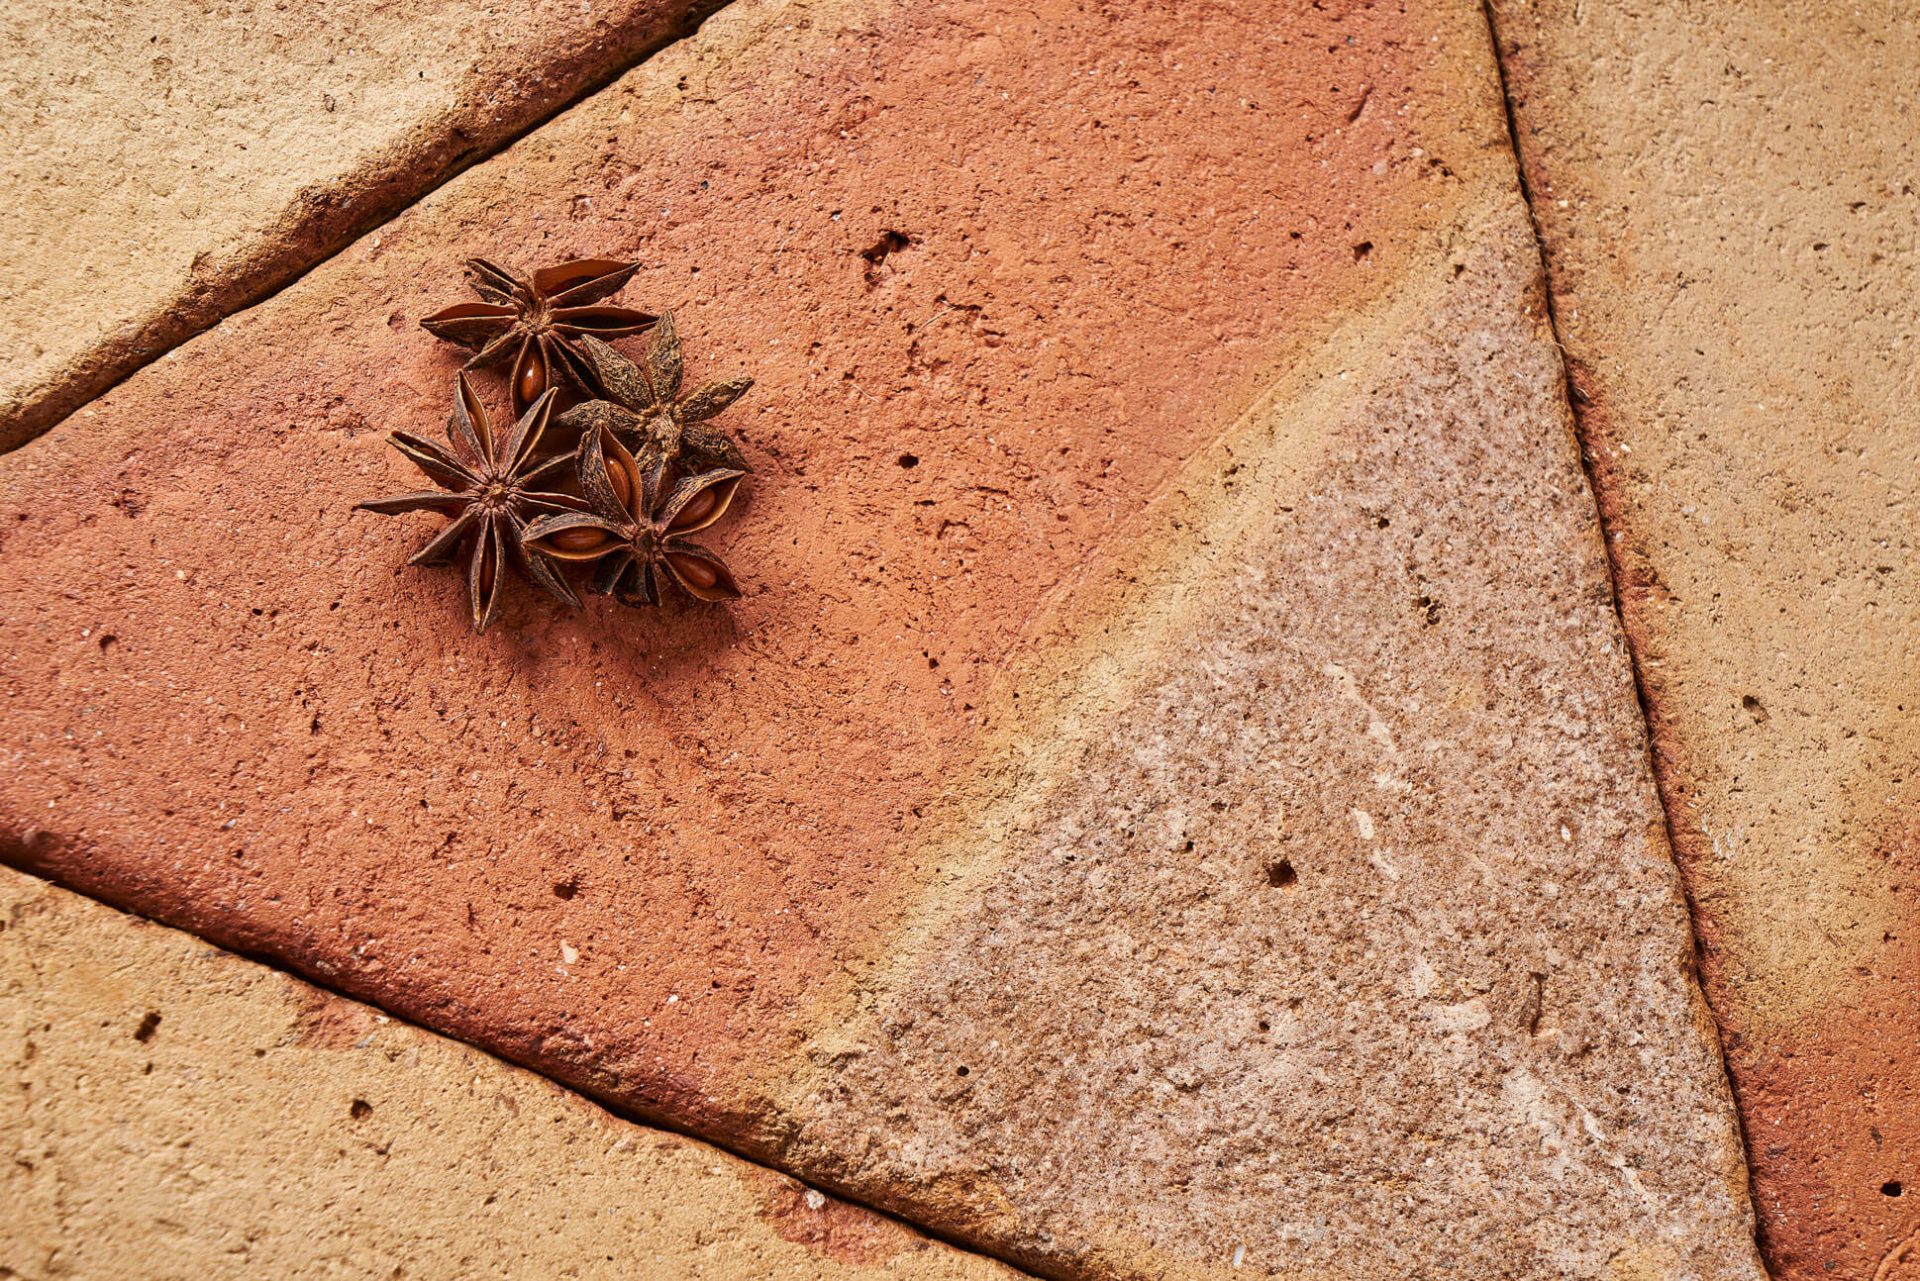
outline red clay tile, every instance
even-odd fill
[[[1480,1275],[1601,1275],[1609,1259],[1752,1277],[1739,1156],[1697,993],[1585,490],[1573,455],[1478,8],[1418,16],[1357,4],[1275,15],[1223,5],[1113,12],[1090,4],[739,5],[683,45],[0,464],[1,825],[7,856],[238,947],[271,953],[343,990],[1053,1272],[1175,1275],[1239,1262],[1386,1277],[1438,1256]],[[525,592],[484,639],[467,634],[455,580],[399,568],[420,531],[346,511],[404,479],[380,429],[438,422],[457,360],[413,324],[459,294],[453,264],[473,252],[525,264],[589,252],[636,253],[647,267],[625,299],[674,306],[700,376],[760,379],[732,419],[759,475],[720,545],[749,588],[734,608],[565,615]],[[1218,819],[1197,794],[1209,758],[1227,775]],[[1039,983],[998,989],[1004,958],[1026,956]],[[1157,717],[1196,735],[1175,753],[1146,736]],[[1383,764],[1381,735],[1416,759]]]

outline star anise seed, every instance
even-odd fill
[[[715,469],[752,470],[733,442],[706,423],[738,400],[753,385],[750,377],[711,383],[685,396],[680,395],[683,370],[681,347],[671,312],[664,312],[655,325],[642,361],[639,365],[592,336],[583,336],[579,344],[606,398],[575,406],[555,419],[560,429],[585,433],[594,428],[611,431],[653,470],[676,466],[686,473]]]
[[[502,569],[511,554],[529,579],[567,604],[579,605],[578,597],[546,555],[526,545],[527,523],[541,515],[580,510],[583,501],[565,493],[541,490],[539,482],[551,479],[573,459],[565,454],[536,461],[538,447],[551,415],[553,392],[544,392],[514,424],[504,441],[496,441],[485,410],[464,372],[457,376],[455,401],[448,428],[449,450],[401,430],[390,434],[391,443],[441,488],[359,503],[358,508],[386,515],[433,509],[453,519],[409,559],[409,565],[445,564],[467,539],[467,577],[471,620],[477,632],[484,632],[495,618],[506,576]]]
[[[581,563],[599,561],[591,589],[633,607],[660,603],[659,578],[663,573],[691,597],[712,603],[740,597],[738,582],[719,558],[687,537],[723,517],[745,474],[737,469],[716,469],[682,479],[669,490],[656,469],[642,466],[618,440],[597,430],[586,433],[577,452],[580,485],[591,510],[543,516],[525,531],[529,547],[558,561]]]
[[[570,384],[589,394],[600,390],[594,371],[578,348],[583,335],[614,337],[640,332],[656,321],[652,314],[600,303],[624,287],[638,269],[637,265],[602,259],[579,259],[536,271],[527,279],[487,260],[476,258],[467,263],[468,280],[483,302],[457,304],[420,321],[429,332],[477,352],[464,367],[473,370],[511,357],[510,384],[514,413],[521,414],[547,389]]]

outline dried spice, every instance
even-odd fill
[[[606,398],[579,405],[560,416],[556,425],[583,438],[592,431],[609,431],[650,469],[657,472],[674,466],[686,474],[714,469],[751,470],[736,445],[707,422],[732,405],[753,385],[749,377],[710,383],[685,396],[680,395],[685,361],[671,312],[664,312],[655,325],[639,365],[592,336],[582,336],[580,346]]]
[[[485,259],[475,258],[466,263],[470,284],[483,301],[455,305],[423,319],[420,324],[431,333],[477,352],[464,366],[470,370],[512,358],[509,377],[514,413],[521,414],[548,389],[569,385],[589,394],[599,391],[596,373],[579,348],[585,335],[607,338],[640,332],[656,321],[652,314],[602,303],[629,283],[638,265],[603,259],[580,259],[539,270],[527,279]]]
[[[577,454],[577,473],[589,510],[544,516],[525,531],[529,549],[562,562],[598,563],[591,589],[633,607],[660,603],[659,578],[664,574],[692,597],[709,603],[739,598],[741,589],[720,558],[688,538],[724,516],[745,474],[737,469],[716,469],[686,477],[668,489],[663,468],[644,466],[610,434],[595,430],[583,435]]]
[[[544,392],[516,421],[504,440],[497,440],[485,410],[464,371],[457,376],[455,401],[448,428],[449,450],[401,430],[390,434],[391,443],[441,488],[356,504],[361,509],[387,515],[432,509],[452,517],[447,525],[407,561],[411,565],[444,564],[464,549],[471,620],[477,632],[484,632],[496,616],[511,559],[531,580],[565,603],[578,605],[578,597],[546,555],[525,543],[526,527],[537,517],[581,509],[581,498],[544,486],[566,481],[568,455],[540,458],[539,450],[551,416],[553,392]]]
[[[357,504],[382,515],[432,509],[450,520],[408,563],[437,564],[464,558],[472,625],[483,632],[496,618],[510,566],[567,605],[578,606],[577,581],[628,605],[659,604],[663,577],[697,600],[721,603],[741,596],[739,583],[721,560],[689,537],[724,517],[750,467],[734,443],[708,424],[753,385],[746,377],[715,383],[683,396],[684,356],[673,318],[601,304],[630,280],[636,267],[608,259],[583,259],[538,271],[525,280],[482,258],[468,261],[469,278],[483,301],[447,309],[422,321],[424,328],[476,351],[466,369],[497,365],[511,356],[510,390],[517,421],[499,442],[468,374],[459,374],[446,449],[405,432],[392,432],[391,442],[440,488]],[[651,327],[655,329],[639,364],[601,340]],[[603,397],[557,413],[570,392]]]

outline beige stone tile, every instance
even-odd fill
[[[4,1028],[7,1079],[0,1095],[0,1199],[8,1206],[0,1239],[0,1276],[27,1278],[395,1277],[416,1276],[901,1279],[987,1280],[1019,1275],[691,1139],[631,1124],[541,1078],[183,934],[115,911],[15,871],[0,869],[0,1027]]]
[[[1770,1262],[1782,1278],[1920,1277],[1920,984],[1920,438],[1914,412],[1920,313],[1920,184],[1912,165],[1920,123],[1920,12],[1907,2],[1825,5],[1519,2],[1497,4],[1522,144],[1548,252],[1559,330],[1588,398],[1581,423],[1608,513],[1624,608],[1654,724],[1659,766],[1704,948],[1703,969],[1741,1102]],[[1905,1270],[1875,1271],[1905,1249]]]
[[[376,0],[276,5],[257,0],[139,0],[107,6],[14,0],[0,11],[0,206],[8,210],[8,231],[0,240],[0,451],[17,445],[140,364],[283,282],[438,182],[619,71],[685,25],[694,0],[540,0],[508,6],[464,0]]]

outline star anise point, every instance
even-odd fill
[[[590,392],[600,391],[593,369],[579,349],[580,340],[588,336],[612,337],[641,332],[654,324],[656,317],[642,311],[606,304],[602,301],[621,290],[638,270],[638,265],[607,259],[579,259],[542,269],[525,278],[487,259],[475,258],[467,262],[468,282],[482,301],[457,304],[420,320],[427,332],[475,351],[465,367],[472,369],[511,358],[509,381],[515,414],[524,413],[544,390],[565,384]]]
[[[456,376],[454,407],[448,423],[448,449],[400,430],[390,434],[389,441],[439,487],[439,491],[421,491],[356,504],[358,509],[389,515],[422,510],[440,511],[452,519],[408,559],[414,565],[445,563],[463,546],[467,554],[470,616],[477,631],[484,632],[495,619],[506,579],[505,564],[513,557],[530,579],[566,603],[578,605],[578,597],[537,549],[526,546],[525,528],[540,516],[575,508],[581,501],[565,494],[531,488],[528,479],[551,469],[550,461],[538,461],[538,446],[551,418],[553,391],[544,392],[514,423],[504,438],[497,438],[482,404],[465,372]]]
[[[737,599],[742,594],[737,580],[718,556],[691,540],[691,535],[719,521],[730,505],[746,473],[733,469],[716,469],[683,478],[668,490],[663,471],[638,460],[609,432],[593,430],[584,435],[578,450],[579,479],[590,510],[542,517],[527,528],[528,545],[555,560],[598,564],[591,589],[630,605],[659,603],[659,577],[666,576],[693,599],[715,602]]]

